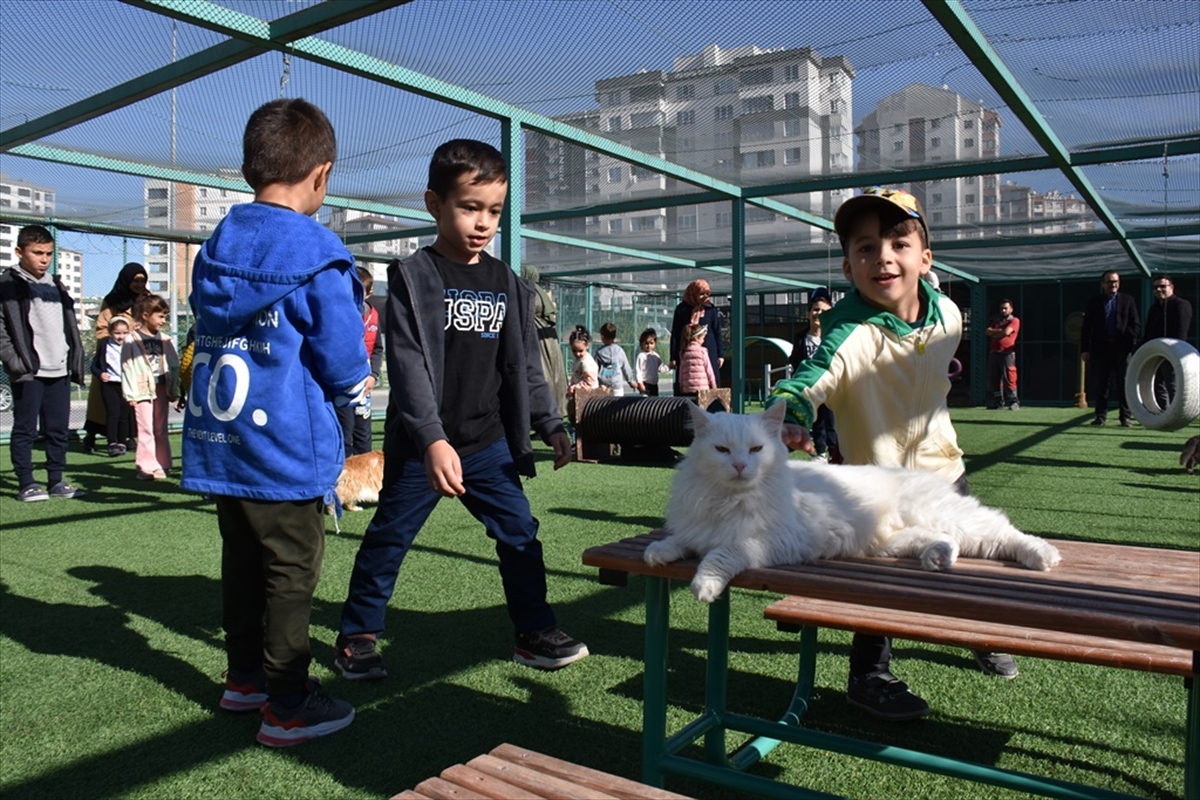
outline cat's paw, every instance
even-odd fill
[[[1044,571],[1049,570],[1061,562],[1061,556],[1057,548],[1046,542],[1041,542],[1032,554],[1026,563],[1026,566],[1031,569]]]
[[[719,597],[726,586],[727,582],[717,576],[697,574],[690,585],[691,590],[698,600],[705,603],[712,603]]]
[[[948,542],[936,542],[925,549],[920,556],[923,569],[937,571],[946,571],[950,569],[956,559],[953,547]]]
[[[644,552],[643,557],[645,562],[650,565],[655,566],[666,564],[679,559],[681,555],[676,547],[668,539],[652,542]]]
[[[362,510],[362,508],[356,505],[351,503],[343,504],[343,509],[346,511],[356,512]]]

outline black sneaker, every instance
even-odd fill
[[[53,498],[66,499],[72,499],[84,494],[83,490],[76,487],[64,481],[60,481],[49,489],[48,495]]]
[[[1020,674],[1014,658],[1009,654],[980,651],[974,651],[975,662],[985,674],[995,675],[1009,680],[1014,679]]]
[[[269,698],[266,687],[266,675],[260,670],[253,673],[245,673],[230,669],[225,672],[225,688],[219,704],[221,709],[235,713],[253,711],[259,711],[268,704]],[[311,687],[320,688],[321,682],[317,676],[309,675],[307,681]]]
[[[887,670],[860,678],[854,676],[850,677],[847,694],[847,702],[882,720],[889,721],[907,721],[922,718],[930,713],[930,708],[924,700],[909,691],[907,684],[899,680]]]
[[[275,699],[262,707],[262,722],[256,738],[258,742],[270,747],[284,747],[300,744],[311,739],[332,733],[347,727],[354,720],[355,708],[347,702],[329,697],[318,684],[309,683],[303,703],[289,709]]]
[[[334,666],[346,680],[379,680],[387,677],[387,671],[382,658],[377,652],[377,637],[371,634],[339,635],[336,640]]]
[[[550,670],[557,669],[589,656],[589,651],[585,644],[571,637],[555,625],[540,630],[516,634],[516,642],[513,653],[513,660],[517,663],[541,669]]]
[[[45,489],[39,484],[35,483],[26,486],[20,489],[17,495],[17,500],[24,502],[32,502],[49,500],[49,496]]]

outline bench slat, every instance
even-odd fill
[[[1187,677],[1192,674],[1192,657],[1189,651],[1128,641],[1047,631],[1017,626],[970,622],[962,619],[788,596],[767,607],[763,616],[775,622],[781,630],[797,630],[802,625],[841,629],[873,635],[884,635],[942,645],[962,646],[970,649],[1005,652],[1012,654],[1177,675]]]
[[[530,797],[529,791],[466,765],[458,764],[448,768],[442,772],[440,777],[455,784],[466,788],[492,800],[523,800]]]
[[[491,750],[491,755],[501,759],[526,766],[570,781],[579,785],[602,791],[624,800],[688,800],[686,796],[649,786],[645,784],[568,762],[509,744],[503,744]]]
[[[420,796],[436,800],[489,800],[484,795],[480,794],[439,777],[434,777],[425,780],[415,787],[415,792]]]
[[[468,762],[468,766],[525,790],[540,798],[561,798],[565,800],[618,800],[614,796],[600,789],[583,786],[514,762],[501,759],[489,754],[479,756]]]

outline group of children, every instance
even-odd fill
[[[650,397],[659,396],[659,376],[671,370],[657,353],[657,331],[650,327],[639,335],[639,350],[634,367],[630,365],[623,348],[617,344],[617,330],[613,322],[606,322],[600,329],[602,345],[593,355],[589,350],[591,338],[586,326],[577,325],[567,338],[574,358],[568,386],[568,396],[572,397],[577,389],[609,388],[614,396],[624,396],[626,388]],[[686,328],[687,343],[681,350],[678,378],[683,394],[693,396],[703,390],[717,388],[717,381],[705,345],[707,325],[695,324]]]
[[[343,456],[336,409],[361,406],[375,373],[357,323],[365,293],[350,254],[333,233],[312,218],[324,199],[336,152],[333,128],[320,110],[305,101],[280,99],[257,109],[245,128],[243,174],[255,192],[255,202],[232,207],[196,258],[191,300],[196,320],[192,396],[185,412],[182,486],[214,498],[222,544],[223,623],[228,664],[222,709],[262,712],[258,741],[270,746],[289,746],[342,729],[354,719],[354,709],[310,678],[309,617],[323,552],[325,505],[331,501]],[[440,497],[458,497],[495,542],[517,664],[557,670],[588,655],[588,647],[562,630],[548,602],[542,544],[520,478],[534,476],[531,428],[552,448],[555,470],[571,460],[561,413],[543,376],[533,319],[534,293],[530,284],[484,250],[494,236],[508,192],[507,167],[500,153],[482,141],[454,140],[436,148],[424,201],[438,228],[435,243],[388,267],[386,354],[392,383],[385,432],[385,470],[378,508],[357,553],[335,644],[334,666],[345,680],[376,680],[388,675],[378,644],[402,562]],[[872,191],[844,203],[835,216],[850,293],[822,316],[824,335],[791,379],[780,382],[769,401],[788,403],[784,440],[793,448],[814,452],[808,429],[822,404],[838,413],[845,461],[931,470],[967,491],[963,463],[946,405],[946,367],[961,337],[961,316],[955,304],[920,280],[932,265],[928,228],[917,200],[903,191]],[[170,453],[156,443],[167,403],[176,397],[174,347],[160,332],[165,309],[159,297],[141,301],[122,342],[119,324],[97,360],[101,382],[111,386],[119,373],[123,400],[137,404],[139,469],[152,477],[170,467]],[[642,332],[636,370],[630,367],[610,322],[601,328],[602,346],[593,358],[588,331],[580,325],[568,336],[575,359],[570,392],[604,383],[655,395],[663,367],[654,330]],[[848,701],[885,720],[914,719],[930,711],[890,670],[890,639],[856,636],[852,648]],[[714,387],[713,368],[690,364],[692,349],[703,353],[704,327],[692,325],[679,365],[687,391]],[[1017,671],[1010,657],[977,653],[983,670],[1012,678]],[[915,383],[926,387],[920,394],[900,389]]]

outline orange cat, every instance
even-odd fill
[[[383,451],[378,450],[346,458],[336,486],[336,493],[344,509],[348,511],[360,511],[359,503],[377,503],[382,486],[384,458]]]

